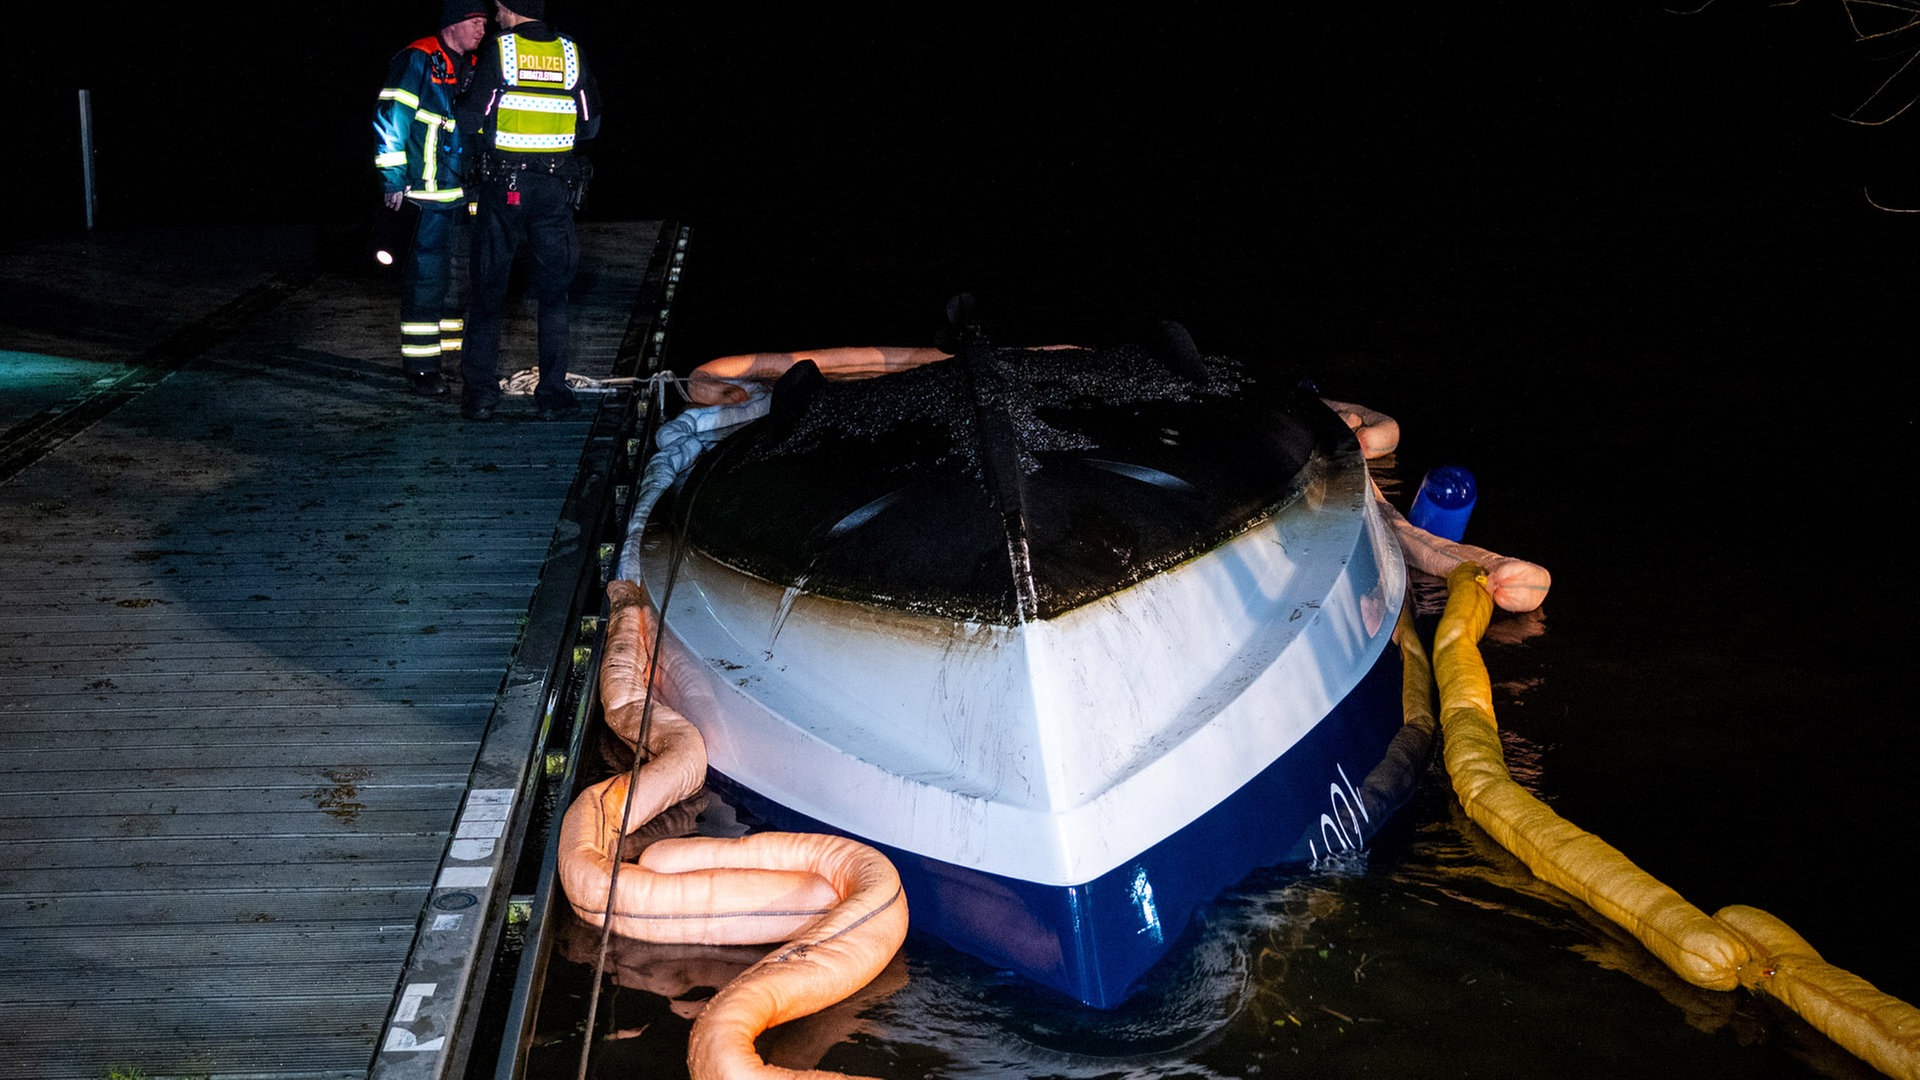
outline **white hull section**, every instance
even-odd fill
[[[1374,506],[1365,465],[1357,455],[1315,462],[1314,483],[1293,505],[1224,545],[1113,595],[1049,620],[1014,626],[970,624],[784,590],[690,551],[667,594],[671,548],[664,528],[647,532],[640,575],[656,602],[667,599],[665,647],[697,662],[672,667],[688,675],[678,705],[702,729],[713,769],[766,798],[856,836],[971,869],[1047,885],[1076,885],[1104,874],[1191,822],[1283,756],[1373,668],[1390,641],[1407,588],[1402,554]]]

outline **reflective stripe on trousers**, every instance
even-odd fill
[[[448,207],[423,207],[413,211],[419,215],[406,261],[401,300],[401,362],[410,375],[442,371],[442,356],[460,351],[462,341],[465,289],[465,247],[470,230],[464,205]]]

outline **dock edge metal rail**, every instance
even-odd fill
[[[690,227],[667,221],[657,241],[611,374],[623,387],[603,396],[529,607],[526,625],[500,690],[438,873],[416,926],[414,941],[369,1070],[371,1080],[465,1080],[469,1077],[518,1077],[524,1064],[550,952],[551,917],[556,908],[555,848],[583,732],[594,713],[606,585],[612,573],[632,486],[643,452],[637,433],[645,418],[646,396],[633,389],[664,367],[667,326],[691,239]]]

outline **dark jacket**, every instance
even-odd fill
[[[413,42],[393,56],[373,120],[376,141],[375,167],[380,171],[386,195],[409,189],[409,198],[425,203],[452,205],[463,201],[463,139],[454,119],[455,101],[475,70],[476,56],[452,53],[436,35]]]

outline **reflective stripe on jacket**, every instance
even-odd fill
[[[394,56],[377,105],[373,123],[376,140],[375,167],[381,172],[385,194],[407,190],[411,199],[439,205],[462,201],[462,141],[453,117],[453,103],[464,75],[471,73],[476,58],[449,53],[436,35],[413,42]]]
[[[508,153],[564,154],[573,150],[578,124],[578,107],[575,95],[582,72],[576,43],[562,36],[550,41],[533,40],[513,33],[502,33],[497,40],[504,91],[498,101],[494,129],[494,147]]]

